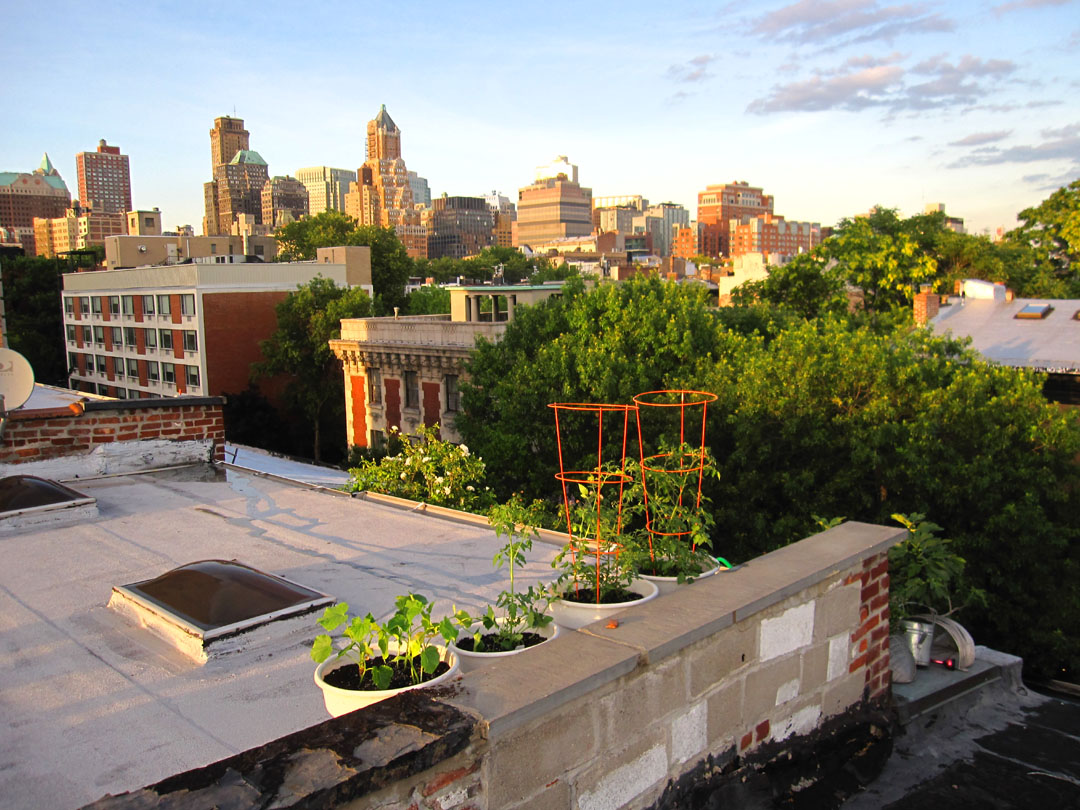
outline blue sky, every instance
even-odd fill
[[[480,194],[497,189],[513,199],[538,165],[567,154],[595,195],[641,194],[653,201],[673,200],[695,211],[696,192],[711,183],[745,180],[774,195],[779,215],[830,224],[880,203],[911,215],[930,202],[943,202],[973,230],[1015,225],[1015,214],[1080,175],[1080,1],[1002,0],[929,4],[899,0],[839,0],[762,3],[629,2],[453,3],[266,2],[255,5],[135,2],[34,4],[8,1],[2,15],[5,125],[0,130],[0,170],[32,170],[46,150],[74,193],[77,189],[74,156],[104,138],[130,156],[135,206],[161,208],[167,228],[185,222],[201,228],[203,184],[211,175],[208,133],[215,117],[232,113],[244,119],[254,148],[278,175],[315,164],[354,169],[365,160],[365,125],[383,103],[402,131],[405,163],[429,179],[433,193]]]

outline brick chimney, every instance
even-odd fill
[[[940,300],[937,294],[929,292],[920,292],[914,296],[914,319],[916,324],[920,326],[924,326],[932,319],[937,316],[940,308]]]

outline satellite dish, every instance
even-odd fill
[[[0,411],[10,411],[20,407],[28,400],[34,389],[34,377],[32,367],[23,355],[13,350],[5,348],[0,348],[0,405]]]

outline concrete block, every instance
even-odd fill
[[[699,756],[705,751],[708,743],[708,704],[703,701],[695,704],[686,712],[674,718],[671,725],[671,758],[673,763],[682,763]]]
[[[822,699],[822,710],[825,717],[830,717],[842,713],[862,700],[865,683],[865,674],[861,670],[830,683],[825,689]]]
[[[803,686],[803,694],[808,693],[824,685],[827,679],[829,660],[829,643],[817,643],[802,652],[802,670],[801,675]]]
[[[687,705],[686,669],[681,658],[672,658],[646,671],[638,671],[611,686],[607,694],[598,700],[601,735],[601,747],[622,746],[629,737],[638,733],[644,724],[666,723],[669,716]]]
[[[815,611],[815,602],[812,601],[789,609],[776,618],[762,620],[760,631],[760,657],[764,662],[787,654],[809,645],[813,638]]]
[[[489,807],[510,806],[536,794],[552,781],[562,777],[566,771],[577,767],[593,758],[599,752],[596,710],[587,699],[565,708],[547,719],[518,729],[511,735],[492,745],[485,767],[485,783]]]
[[[819,599],[815,618],[814,641],[821,641],[846,631],[850,633],[858,627],[860,619],[861,589],[859,583],[848,585],[842,585],[827,592]]]
[[[792,680],[784,683],[777,689],[776,705],[779,706],[797,698],[800,692],[801,681],[798,677]]]
[[[689,668],[690,696],[696,697],[720,683],[738,674],[757,659],[759,628],[758,622],[750,620],[732,626],[691,650],[688,656]]]
[[[668,767],[667,751],[663,745],[655,745],[630,761],[607,772],[597,782],[586,789],[579,788],[577,800],[577,810],[617,810],[625,806],[657,784],[662,784],[668,777]]]
[[[817,728],[820,724],[822,713],[822,706],[816,702],[797,709],[790,713],[773,721],[771,728],[771,735],[774,740],[781,741],[791,736],[799,736],[808,734]]]
[[[530,797],[518,803],[510,805],[501,805],[507,810],[566,810],[572,806],[571,787],[567,779],[560,778],[545,786],[539,794]],[[487,807],[494,808],[498,806],[488,802]]]
[[[744,727],[743,704],[744,681],[740,678],[731,681],[715,692],[709,695],[707,700],[708,712],[708,743],[711,751],[721,750],[725,742],[730,743],[736,739]]]
[[[760,665],[746,675],[745,687],[744,716],[747,722],[753,723],[763,718],[773,716],[775,708],[779,704],[778,698],[781,688],[792,681],[798,681],[800,677],[801,664],[799,656],[789,656]]]
[[[852,656],[851,649],[850,634],[845,633],[829,639],[828,648],[828,666],[826,676],[826,680],[830,682],[847,674],[849,670],[849,663]]]

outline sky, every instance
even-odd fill
[[[46,152],[76,195],[75,153],[94,150],[102,137],[129,155],[135,208],[161,208],[165,228],[188,223],[201,230],[204,182],[211,180],[209,131],[216,116],[240,116],[273,176],[320,164],[354,170],[365,160],[366,125],[383,103],[402,132],[402,155],[409,168],[428,178],[433,194],[478,195],[497,190],[514,200],[538,167],[566,154],[595,196],[641,194],[652,202],[675,201],[696,214],[697,193],[709,184],[745,181],[775,197],[776,214],[829,226],[878,204],[912,215],[941,202],[974,233],[1016,226],[1016,214],[1080,176],[1080,0],[974,0],[946,3],[864,0],[716,3],[686,2],[410,2],[220,3],[186,2],[34,3],[5,0],[0,7],[5,123],[0,129],[0,171],[31,171]]]

